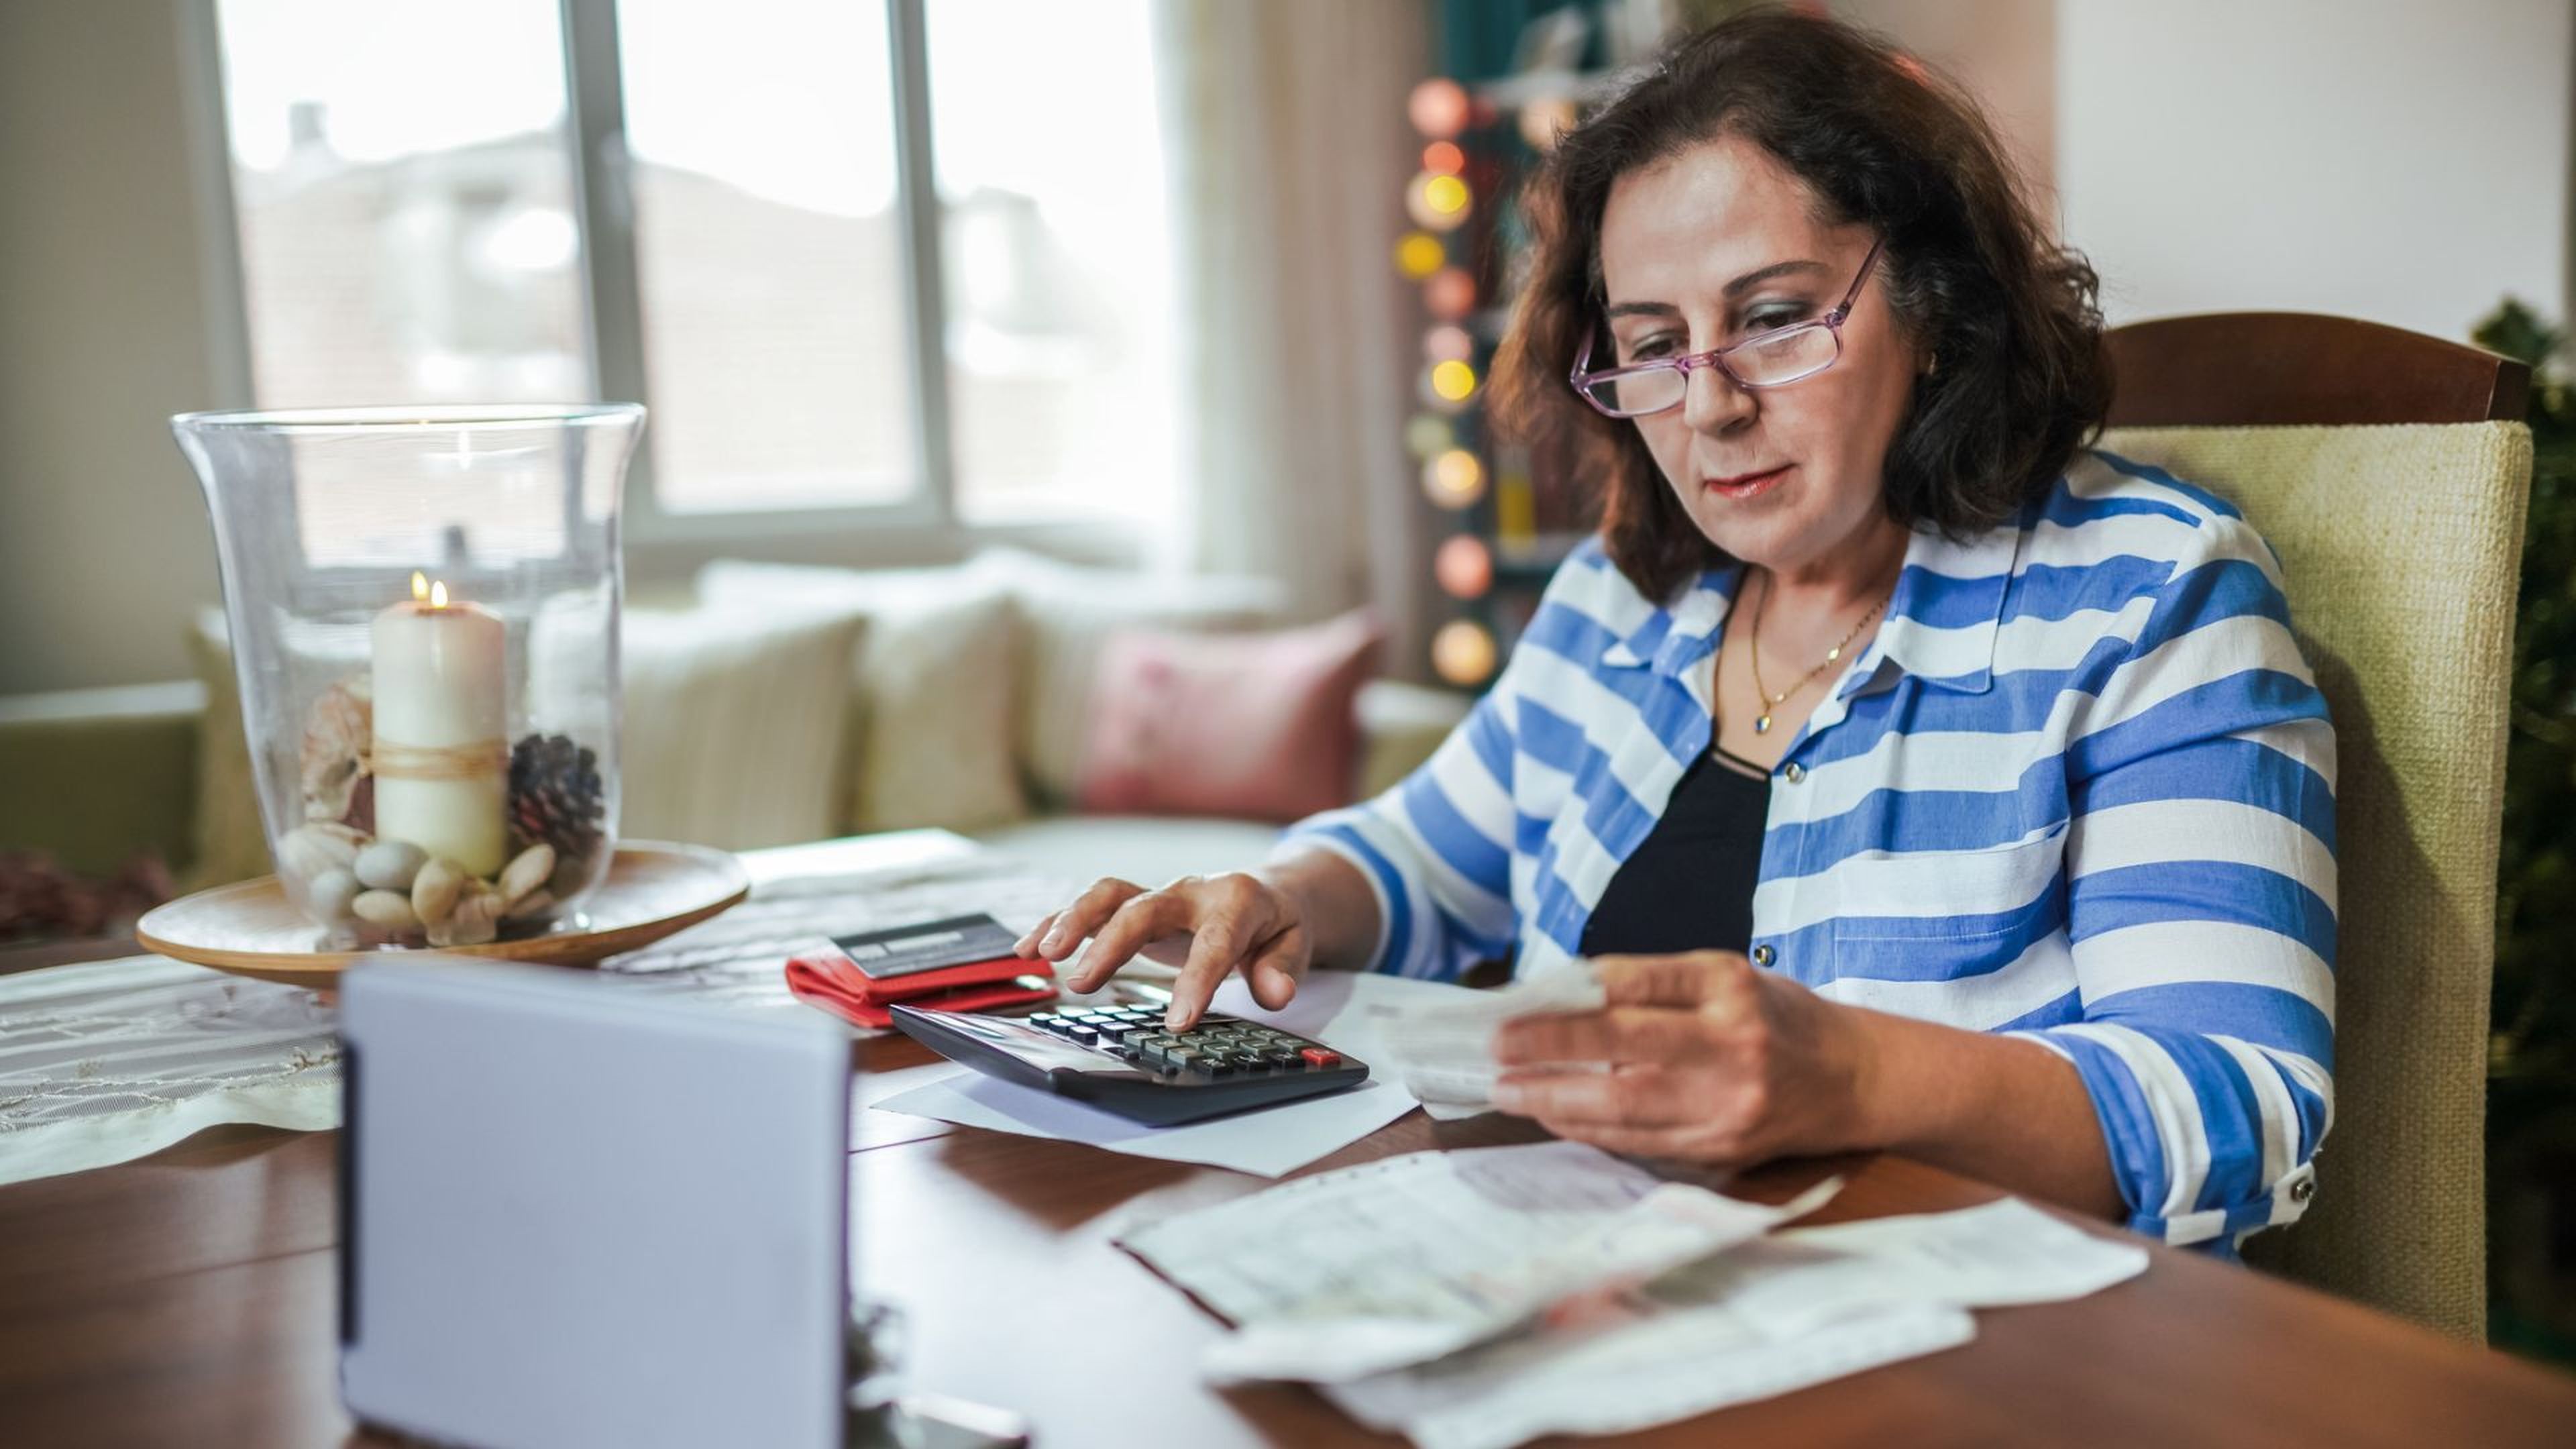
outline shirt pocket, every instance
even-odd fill
[[[1861,892],[1835,920],[1832,933],[1834,977],[1941,981],[1999,969],[2064,925],[2064,892],[2061,873],[2065,827],[2061,824],[2040,838],[1996,848],[1915,856],[1877,882],[1883,889]]]

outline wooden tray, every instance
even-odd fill
[[[441,949],[441,954],[583,966],[639,948],[718,914],[745,899],[751,883],[741,863],[729,853],[701,846],[632,840],[618,845],[607,878],[582,904],[583,928],[561,925],[542,935]],[[314,949],[322,931],[287,899],[275,876],[208,890],[162,905],[138,921],[135,940],[146,950],[232,973],[306,987],[333,988],[340,971],[366,956],[406,952]]]

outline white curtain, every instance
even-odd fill
[[[1423,321],[1414,286],[1393,271],[1392,245],[1407,226],[1402,194],[1424,144],[1405,118],[1407,93],[1427,72],[1431,19],[1425,0],[1165,0],[1159,15],[1169,80],[1165,109],[1176,189],[1183,400],[1181,562],[1193,571],[1261,574],[1284,582],[1299,613],[1310,617],[1372,599],[1395,629],[1387,661],[1394,673],[1421,656],[1419,633],[1427,597],[1422,508],[1401,433],[1414,402]]]

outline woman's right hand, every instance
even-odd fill
[[[1205,1012],[1215,991],[1232,971],[1242,972],[1257,1003],[1274,1010],[1287,1005],[1312,962],[1313,948],[1298,900],[1278,883],[1257,873],[1235,872],[1207,877],[1187,876],[1153,891],[1114,877],[1098,881],[1069,904],[1047,916],[1016,944],[1018,955],[1062,963],[1087,936],[1092,945],[1063,974],[1069,990],[1091,992],[1137,955],[1181,967],[1166,1018],[1170,1030],[1186,1030]]]

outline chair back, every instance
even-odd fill
[[[2338,743],[2335,1115],[2317,1160],[2319,1194],[2300,1224],[2255,1238],[2247,1250],[2257,1265],[2476,1341],[2485,1321],[2484,1110],[2509,688],[2519,563],[2532,468],[2525,367],[2480,350],[2358,320],[2297,314],[2217,314],[2138,323],[2109,334],[2118,392],[2100,447],[2218,491],[2237,504],[2279,555],[2298,639],[2329,705]]]

